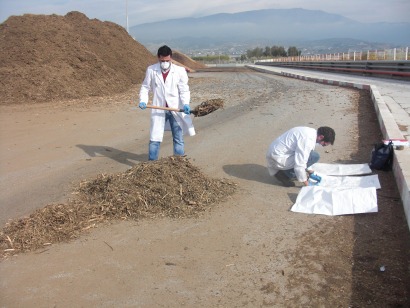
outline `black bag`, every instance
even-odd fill
[[[371,160],[369,164],[370,168],[372,169],[388,171],[392,170],[393,160],[393,154],[394,150],[392,141],[390,141],[387,145],[383,143],[376,143],[371,153]]]

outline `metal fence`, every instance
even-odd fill
[[[364,51],[349,51],[345,53],[320,54],[312,55],[303,55],[291,57],[282,57],[269,59],[257,60],[257,62],[290,62],[299,61],[297,62],[306,61],[371,61],[381,61],[385,60],[390,61],[406,61],[410,60],[409,47],[405,47],[403,48],[397,48],[384,50]]]

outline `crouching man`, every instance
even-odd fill
[[[307,173],[307,168],[320,160],[320,154],[314,151],[316,144],[320,144],[322,146],[333,145],[335,138],[335,131],[329,127],[321,127],[317,129],[306,127],[296,127],[287,131],[272,142],[266,154],[267,166],[269,174],[277,179],[284,187],[291,187],[295,186],[294,180],[296,179],[300,182],[307,186],[309,185]]]

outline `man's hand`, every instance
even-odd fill
[[[186,103],[183,107],[184,113],[189,115],[190,113],[190,106],[187,104]]]
[[[139,104],[139,108],[143,110],[146,109],[147,104],[144,102],[140,102]]]

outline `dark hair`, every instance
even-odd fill
[[[324,137],[323,141],[326,142],[327,142],[333,145],[335,140],[335,132],[332,128],[328,127],[324,126],[326,127],[319,127],[317,131],[317,135],[323,135]]]
[[[163,56],[163,57],[172,56],[172,52],[171,48],[165,45],[163,46],[161,46],[158,50],[157,55],[158,57]]]

